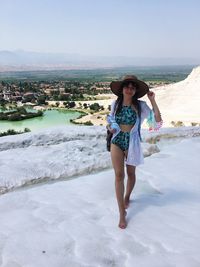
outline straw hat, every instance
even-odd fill
[[[124,83],[128,82],[132,82],[136,84],[137,86],[136,92],[137,98],[141,98],[143,96],[149,91],[149,86],[144,82],[138,79],[136,76],[132,75],[126,75],[123,80],[119,81],[112,81],[110,85],[110,87],[113,93],[118,96],[121,94],[120,90],[122,87]]]

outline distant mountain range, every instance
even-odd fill
[[[115,56],[86,56],[78,54],[52,53],[31,52],[22,50],[11,51],[7,51],[3,50],[5,51],[0,51],[0,71],[10,71],[43,70],[50,70],[73,69],[83,69],[106,68],[114,67],[131,66],[148,66],[171,65],[196,65],[200,64],[200,59],[194,58],[153,58],[137,57]]]

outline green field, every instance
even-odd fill
[[[67,81],[94,81],[107,81],[109,82],[113,80],[119,79],[127,74],[135,74],[141,79],[145,81],[160,82],[177,82],[186,78],[187,76],[195,66],[193,65],[188,65],[186,66],[173,66],[141,67],[124,67],[104,69],[83,70],[65,70],[43,71],[29,71],[7,72],[0,72],[0,81],[10,82],[15,81],[23,80],[24,81],[60,81],[58,80]]]

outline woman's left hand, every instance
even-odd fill
[[[147,94],[147,95],[149,99],[150,100],[154,100],[155,98],[155,93],[153,91],[149,91]]]

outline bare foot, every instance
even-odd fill
[[[120,219],[119,224],[118,226],[122,229],[125,229],[127,225],[125,215],[126,217],[127,212],[125,211],[123,215],[120,215]]]
[[[124,201],[124,206],[126,210],[129,206],[129,197],[125,196]]]

